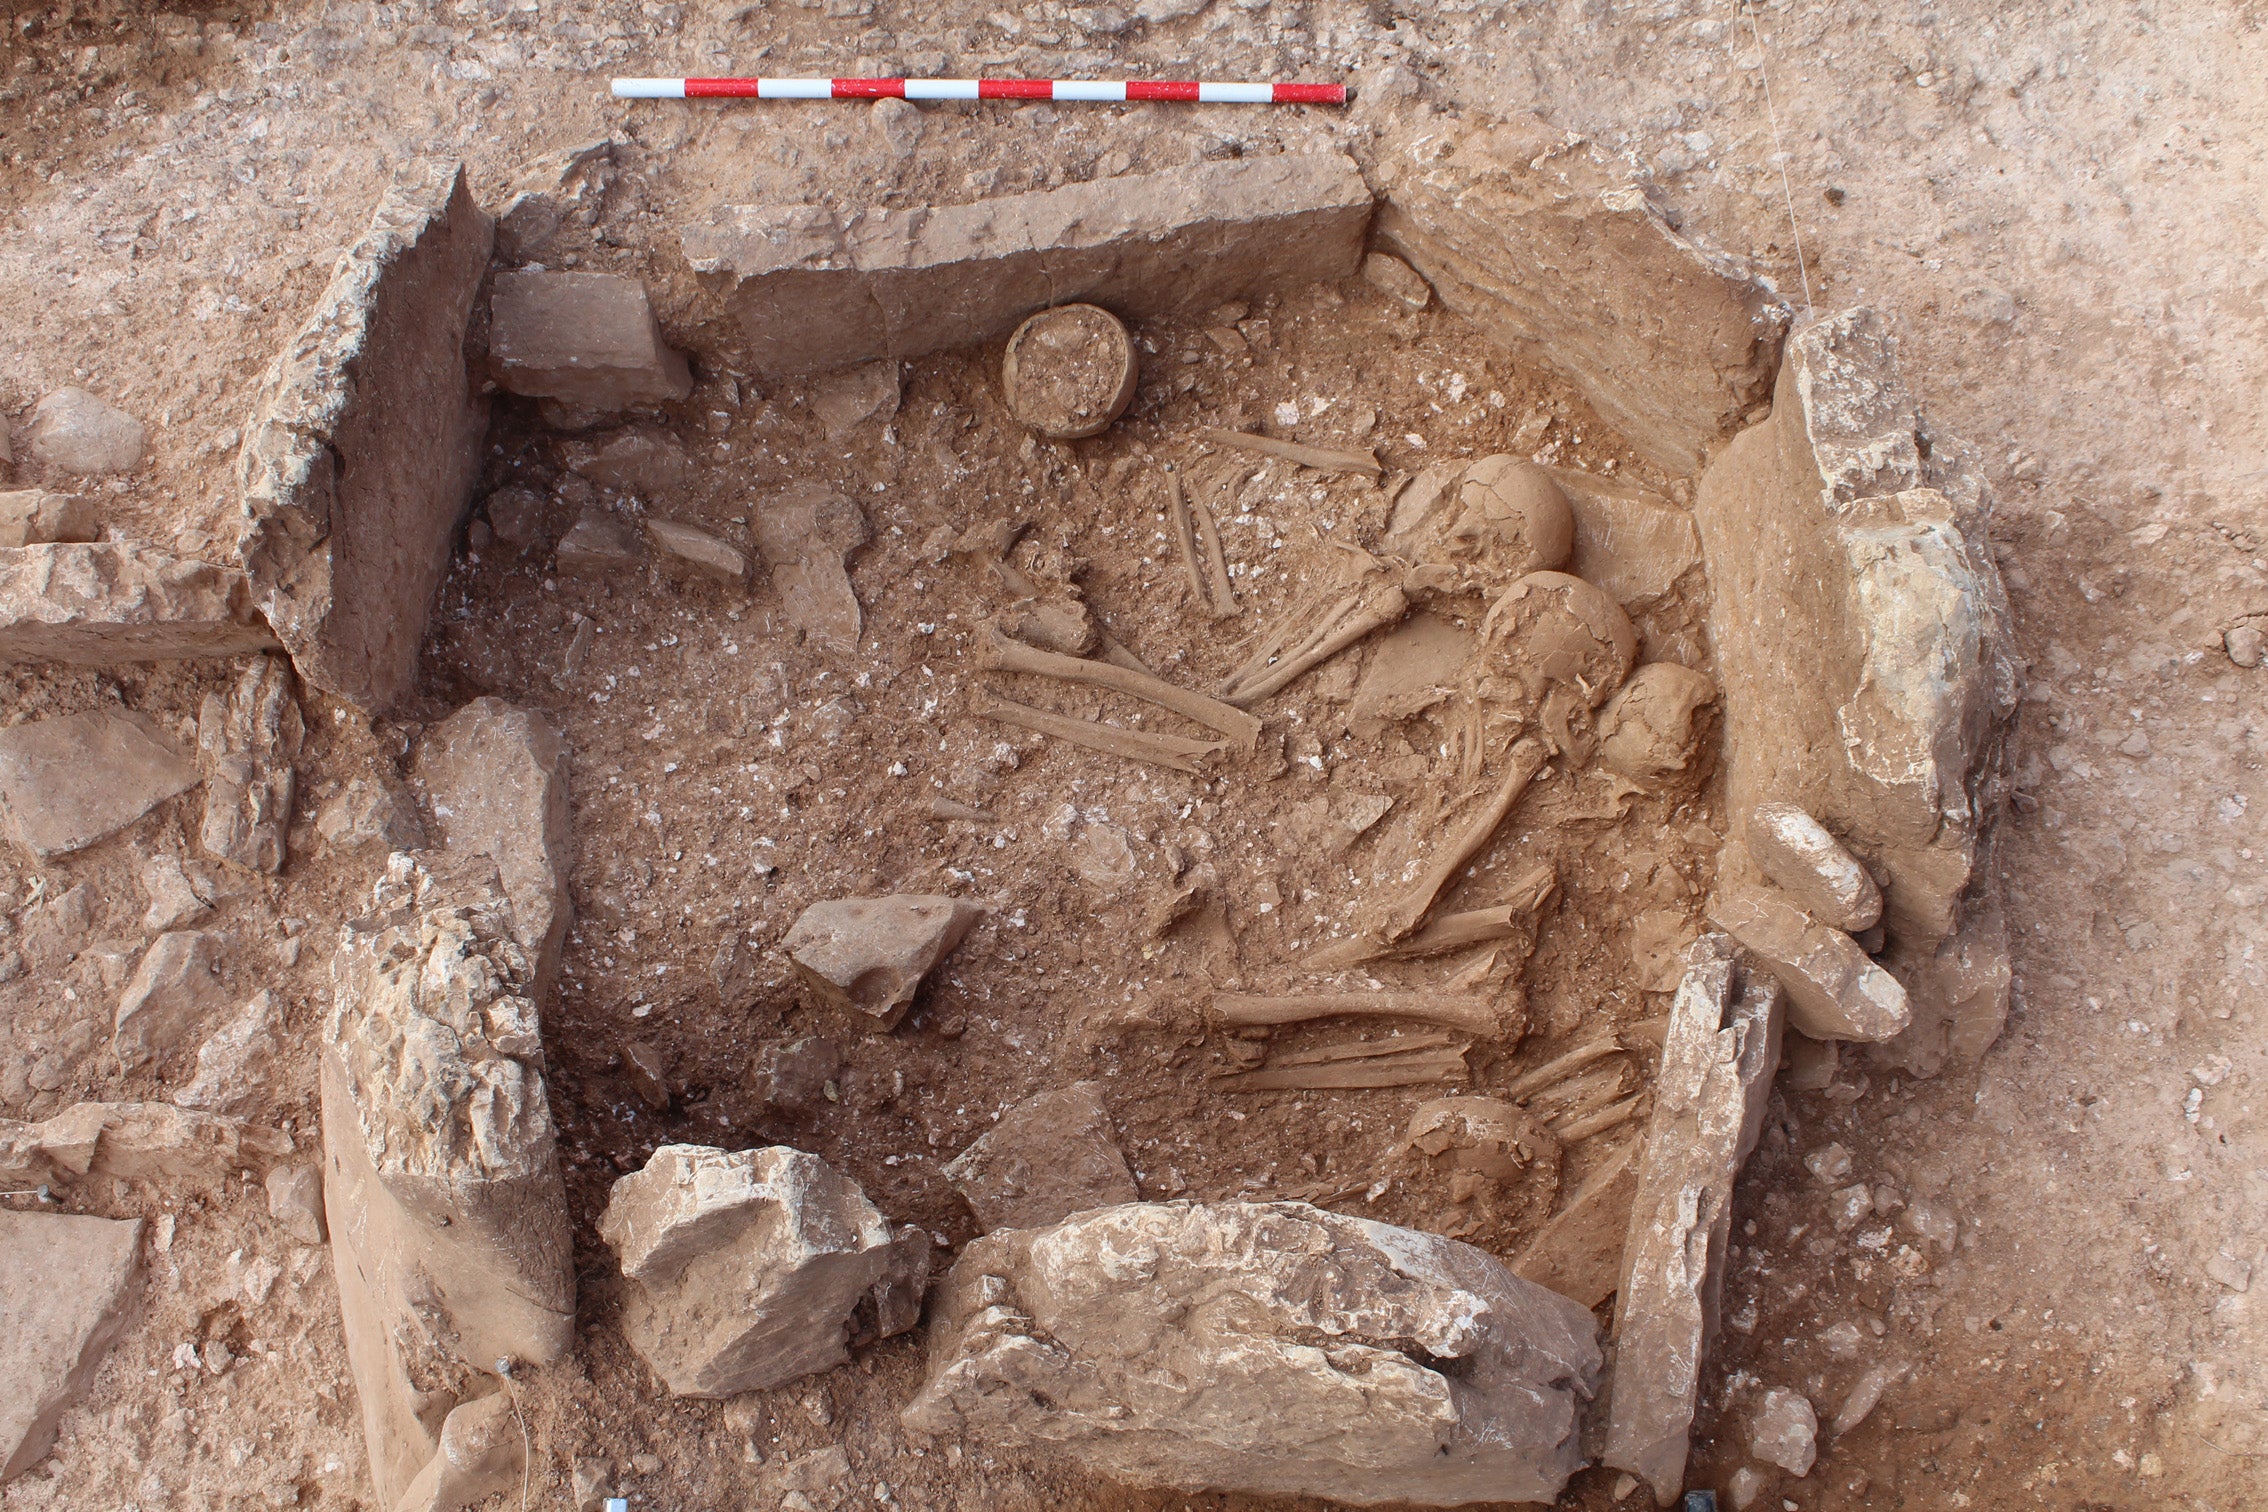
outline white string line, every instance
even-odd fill
[[[1752,0],[1736,0],[1737,10],[1748,20],[1758,59],[1758,71],[1766,99],[1768,119],[1776,164],[1782,181],[1808,317],[1816,319],[1803,242],[1787,167],[1788,154],[1784,148],[1769,76],[1768,61]]]

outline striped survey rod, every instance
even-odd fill
[[[768,100],[823,100],[901,98],[911,100],[981,100],[1079,102],[1162,102],[1344,105],[1349,91],[1344,84],[1169,81],[1094,81],[1005,79],[802,78],[614,78],[611,92],[618,99],[734,98]]]

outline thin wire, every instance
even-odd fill
[[[1803,242],[1787,167],[1788,155],[1783,146],[1764,44],[1751,0],[1735,0],[1739,11],[1748,20],[1758,57],[1758,70],[1765,96],[1775,159],[1782,182],[1784,197],[1789,215],[1808,318],[1816,319]]]

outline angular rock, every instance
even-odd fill
[[[84,389],[67,386],[43,396],[34,407],[25,435],[29,456],[47,466],[77,475],[94,476],[131,472],[140,465],[146,452],[147,430],[140,420]]]
[[[68,964],[89,945],[98,911],[94,894],[86,884],[80,884],[23,910],[21,932],[25,953],[35,969],[55,971]]]
[[[644,1168],[617,1181],[599,1227],[628,1280],[622,1323],[632,1345],[676,1395],[715,1398],[779,1385],[847,1361],[846,1333],[856,1310],[885,1308],[875,1289],[912,1282],[917,1300],[931,1241],[918,1227],[895,1231],[854,1183],[814,1156],[782,1146],[732,1153],[702,1146],[668,1145],[657,1149]],[[901,1303],[891,1303],[885,1335],[913,1324]]]
[[[77,1103],[39,1124],[0,1120],[0,1182],[17,1186],[95,1174],[117,1180],[203,1188],[220,1185],[241,1170],[262,1168],[293,1151],[293,1140],[284,1132],[251,1126],[243,1119],[151,1103]]]
[[[141,922],[144,930],[160,934],[194,924],[210,911],[211,899],[185,872],[178,858],[168,854],[154,857],[143,866],[141,880],[149,904]]]
[[[784,1045],[769,1046],[759,1055],[750,1090],[769,1109],[792,1113],[810,1112],[827,1101],[827,1089],[845,1065],[841,1046],[830,1037],[806,1036]]]
[[[819,379],[811,385],[811,408],[820,420],[828,441],[835,442],[869,419],[887,420],[897,413],[902,397],[902,375],[900,362],[888,359],[869,363]]]
[[[264,1183],[270,1217],[302,1244],[315,1245],[325,1242],[322,1175],[319,1165],[279,1165],[269,1172]]]
[[[746,583],[749,569],[747,557],[739,550],[710,532],[678,522],[649,517],[647,521],[648,535],[658,553],[666,559],[736,586]]]
[[[692,380],[685,357],[667,345],[640,280],[615,274],[523,271],[496,275],[491,306],[491,360],[499,384],[509,392],[606,412],[684,400],[691,392]]]
[[[1586,395],[1603,420],[1650,460],[1673,474],[1691,473],[1711,445],[1768,393],[1788,311],[1766,285],[1741,264],[1704,251],[1678,234],[1648,198],[1636,166],[1536,118],[1489,123],[1469,122],[1453,133],[1427,123],[1423,141],[1388,140],[1376,154],[1386,196],[1378,216],[1377,243],[1407,259],[1448,306],[1519,356],[1562,373]]]
[[[257,604],[304,679],[364,710],[383,709],[408,689],[432,601],[476,481],[487,406],[473,394],[462,352],[474,299],[487,270],[493,225],[471,198],[461,163],[419,158],[402,167],[378,206],[368,231],[341,260],[320,303],[269,367],[238,463],[245,517],[238,548]]]
[[[1610,476],[1553,466],[1548,473],[1561,485],[1574,518],[1574,548],[1570,572],[1599,586],[1625,606],[1646,604],[1666,596],[1688,572],[1701,566],[1700,537],[1689,513],[1644,490]]]
[[[316,819],[316,830],[327,844],[350,849],[382,844],[390,851],[422,849],[426,843],[422,826],[408,797],[395,791],[386,779],[357,778],[321,806]]]
[[[227,939],[209,931],[176,931],[159,936],[145,952],[115,1011],[113,1049],[126,1070],[140,1069],[186,1043],[204,1018],[226,1003],[228,992],[219,974]]]
[[[820,485],[798,485],[759,505],[755,527],[758,546],[789,622],[815,644],[844,656],[855,651],[863,625],[863,613],[846,571],[847,560],[868,538],[868,524],[857,502]]]
[[[1578,1421],[1601,1361],[1593,1319],[1575,1303],[1519,1279],[1482,1251],[1450,1240],[1289,1203],[1134,1204],[1088,1213],[1051,1229],[1002,1231],[967,1246],[934,1305],[929,1379],[903,1415],[909,1428],[954,1442],[1017,1453],[1051,1453],[1125,1485],[1429,1505],[1553,1499],[1582,1460]]]
[[[968,1202],[984,1230],[1048,1227],[1082,1211],[1139,1201],[1140,1195],[1119,1146],[1097,1082],[1082,1082],[1031,1097],[1003,1112],[997,1123],[941,1171]]]
[[[194,1078],[174,1095],[173,1102],[179,1107],[225,1113],[238,1112],[275,1087],[272,1074],[279,1052],[280,1019],[272,993],[264,988],[247,1000],[244,1007],[200,1046]]]
[[[883,897],[830,900],[806,907],[782,942],[799,980],[816,1001],[878,1019],[884,1029],[894,1027],[906,1012],[924,976],[958,945],[986,910],[981,905],[938,895],[892,895]]]
[[[397,853],[375,893],[371,915],[348,924],[333,960],[334,1004],[326,1026],[321,1063],[325,1196],[349,1360],[355,1376],[374,1483],[385,1506],[395,1506],[438,1450],[445,1414],[477,1393],[478,1375],[505,1359],[545,1364],[563,1357],[572,1343],[574,1285],[568,1216],[545,1087],[530,960],[511,934],[512,912],[500,882],[486,865],[437,873],[420,857]]]
[[[1587,1308],[1595,1308],[1618,1289],[1640,1166],[1641,1143],[1627,1142],[1587,1179],[1567,1206],[1550,1220],[1511,1264],[1514,1274],[1566,1296]]]
[[[498,1494],[521,1490],[527,1466],[528,1438],[508,1388],[452,1407],[442,1422],[434,1454],[394,1505],[394,1512],[461,1512]]]
[[[825,205],[725,205],[682,235],[686,259],[737,315],[754,365],[772,375],[825,371],[886,357],[902,359],[1002,338],[1038,305],[1094,301],[1134,321],[1202,311],[1235,297],[1352,275],[1359,265],[1372,201],[1358,167],[1342,153],[1257,155],[954,205],[842,215]]]
[[[641,554],[639,537],[628,521],[596,505],[585,506],[559,544],[555,557],[558,570],[562,575],[598,578],[636,564]]]
[[[0,811],[16,840],[42,859],[79,850],[127,827],[159,803],[197,784],[198,772],[149,717],[114,707],[0,728]]]
[[[1815,1460],[1818,1420],[1813,1405],[1803,1394],[1779,1387],[1768,1390],[1750,1426],[1750,1450],[1756,1457],[1800,1479],[1807,1475]]]
[[[1718,688],[1706,675],[1675,662],[1655,662],[1639,667],[1602,710],[1598,721],[1600,762],[1611,771],[1650,787],[1706,775],[1713,764]]]
[[[507,263],[539,258],[564,227],[594,225],[615,176],[617,143],[603,138],[545,154],[521,168],[496,219],[496,255]]]
[[[0,1485],[43,1460],[53,1443],[62,1414],[90,1385],[105,1353],[127,1323],[141,1222],[0,1210],[0,1315],[8,1324],[0,1333]]]
[[[1906,993],[1895,977],[1872,960],[1849,934],[1814,920],[1785,895],[1767,887],[1721,881],[1709,904],[1709,919],[1754,954],[1787,990],[1789,1024],[1813,1039],[1874,1042],[1888,1041],[1906,1029],[1912,1018]]]
[[[1736,1178],[1760,1131],[1779,1058],[1783,994],[1769,974],[1739,964],[1733,944],[1720,934],[1697,940],[1667,1026],[1619,1284],[1615,1327],[1616,1359],[1603,1462],[1648,1481],[1661,1505],[1668,1506],[1682,1487],[1691,1428],[1700,1401],[1700,1369],[1715,1335]]]
[[[615,437],[587,461],[576,463],[576,472],[596,485],[649,497],[680,487],[693,472],[693,463],[682,448],[666,436],[635,432]]]
[[[304,729],[288,660],[268,654],[248,662],[230,694],[208,693],[202,702],[198,728],[199,753],[206,780],[206,805],[199,836],[202,848],[215,858],[270,875],[283,869],[296,789],[296,762]]]
[[[1411,310],[1422,310],[1431,302],[1432,292],[1422,276],[1405,261],[1390,254],[1373,253],[1364,257],[1361,269],[1363,279]]]
[[[534,965],[533,990],[539,1002],[546,999],[556,979],[563,940],[573,914],[567,881],[575,855],[568,781],[568,749],[545,715],[485,696],[474,700],[428,731],[417,748],[413,773],[423,785],[444,847],[455,856],[492,858],[511,904],[513,934]]]
[[[1955,438],[1926,429],[1898,372],[1886,326],[1863,308],[1823,318],[1791,338],[1771,417],[1734,438],[1703,474],[1695,506],[1711,587],[1710,634],[1726,691],[1727,807],[1740,835],[1759,804],[1787,803],[1814,817],[1885,882],[1883,963],[1906,987],[1913,1025],[1876,1055],[1920,1075],[1981,1054],[1997,1036],[2007,1008],[2008,960],[1991,851],[2012,781],[2008,744],[2021,690],[2008,609],[1987,536],[1990,507],[1973,454]],[[1754,859],[1728,852],[1724,869],[1735,879],[1762,880]]]
[[[1855,934],[1872,928],[1882,916],[1882,892],[1863,866],[1816,819],[1792,804],[1769,802],[1756,805],[1749,814],[1746,835],[1748,851],[1765,876],[1825,925]]]
[[[100,523],[91,500],[39,490],[0,492],[0,548],[18,548],[30,545],[66,543],[90,543],[99,539]]]
[[[542,495],[525,486],[513,485],[491,492],[482,506],[496,540],[508,549],[524,549],[542,538],[548,508]]]
[[[199,561],[174,558],[139,544],[115,543],[35,545],[0,550],[0,661],[55,662],[99,667],[157,660],[232,656],[277,646],[276,636],[254,613],[244,575]]]

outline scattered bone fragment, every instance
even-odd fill
[[[1440,992],[1361,991],[1313,993],[1279,996],[1221,992],[1213,995],[1211,1015],[1225,1027],[1290,1024],[1340,1016],[1373,1016],[1436,1023],[1491,1038],[1508,1037],[1525,1019],[1514,1014],[1510,1024],[1491,998],[1459,997]]]
[[[197,740],[206,789],[199,843],[210,856],[247,869],[273,875],[283,869],[296,789],[295,765],[303,734],[302,719],[289,660],[272,652],[248,660],[230,693],[207,693],[200,711]]]
[[[911,1326],[927,1271],[930,1240],[918,1227],[895,1231],[853,1182],[816,1157],[781,1145],[734,1153],[702,1146],[664,1145],[639,1170],[617,1180],[599,1226],[627,1281],[622,1324],[633,1347],[676,1396],[719,1398],[780,1385],[845,1362],[852,1316],[863,1307],[880,1316],[878,1331],[883,1337]]]
[[[1002,366],[1002,385],[1010,409],[1021,423],[1038,435],[1060,440],[1082,439],[1099,434],[1119,418],[1134,395],[1138,374],[1138,356],[1132,338],[1117,317],[1093,304],[1074,303],[1047,308],[1027,318],[1007,340]]]
[[[1509,751],[1504,777],[1486,807],[1450,844],[1449,848],[1386,910],[1377,927],[1378,936],[1388,942],[1399,941],[1417,930],[1451,880],[1486,846],[1549,757],[1546,746],[1535,738],[1522,738]]]
[[[979,694],[972,699],[971,712],[1098,751],[1188,773],[1202,773],[1201,761],[1230,750],[1227,742],[1198,740],[1167,733],[1124,729],[1095,720],[1074,718]]]
[[[1882,917],[1882,894],[1870,873],[1829,831],[1803,809],[1788,803],[1761,803],[1751,810],[1746,829],[1748,852],[1765,874],[1813,916],[1831,927],[1855,934],[1871,929]]]
[[[148,716],[115,708],[104,708],[52,719],[29,721],[0,730],[0,813],[16,841],[42,859],[78,851],[128,826],[159,803],[197,784],[199,772]]]
[[[223,1113],[241,1112],[273,1086],[272,1075],[280,1049],[277,1033],[281,1026],[273,994],[264,988],[251,996],[240,1010],[211,1035],[199,1049],[195,1076],[172,1097],[177,1106]]]
[[[1214,444],[1279,458],[1309,469],[1335,473],[1361,474],[1376,478],[1383,470],[1371,452],[1340,450],[1310,446],[1259,435],[1214,427],[1199,427],[1197,438]]]
[[[176,931],[161,935],[148,947],[115,1010],[113,1048],[123,1068],[137,1070],[189,1042],[204,1017],[224,1004],[228,993],[218,974],[227,943],[221,935],[207,931]]]
[[[1522,1278],[1547,1287],[1588,1308],[1596,1308],[1618,1289],[1638,1181],[1642,1141],[1625,1141],[1579,1188],[1568,1204],[1545,1225],[1511,1263],[1511,1269]]]
[[[1526,869],[1505,888],[1506,901],[1496,905],[1438,916],[1399,940],[1388,942],[1357,933],[1312,952],[1302,964],[1309,972],[1333,971],[1379,959],[1420,959],[1495,941],[1531,939],[1537,916],[1557,893],[1557,874],[1551,863],[1545,862]]]
[[[479,1392],[479,1377],[504,1359],[544,1365],[562,1357],[572,1344],[575,1288],[568,1215],[544,1080],[532,961],[512,933],[514,909],[487,860],[445,868],[437,857],[396,854],[374,892],[370,915],[347,924],[332,964],[334,991],[321,1060],[325,1200],[349,1362],[353,1370],[373,1479],[383,1504],[394,1507],[437,1452],[446,1412]]]
[[[1704,776],[1709,768],[1718,689],[1706,675],[1674,662],[1655,662],[1639,667],[1606,704],[1598,717],[1598,759],[1607,769],[1642,785],[1656,787],[1691,777]]]
[[[1414,1036],[1421,1048],[1406,1048],[1396,1039],[1353,1043],[1339,1048],[1348,1052],[1344,1057],[1325,1060],[1318,1051],[1288,1058],[1291,1064],[1266,1064],[1255,1070],[1223,1077],[1218,1085],[1238,1091],[1361,1089],[1432,1085],[1470,1077],[1463,1047],[1441,1047]]]
[[[1783,994],[1768,973],[1740,965],[1732,942],[1720,934],[1696,941],[1687,975],[1676,996],[1653,1089],[1654,1099],[1617,1295],[1615,1380],[1603,1462],[1646,1479],[1665,1508],[1682,1488],[1691,1427],[1699,1404],[1701,1367],[1713,1340],[1737,1176],[1760,1131],[1779,1055]]]
[[[508,1386],[450,1408],[441,1424],[435,1451],[393,1507],[393,1512],[461,1512],[499,1494],[522,1490],[527,1469],[528,1437]]]
[[[149,1182],[196,1189],[218,1188],[242,1171],[260,1169],[293,1152],[293,1141],[286,1132],[253,1126],[241,1118],[184,1109],[161,1103],[87,1103],[76,1103],[39,1124],[0,1119],[0,1182],[16,1187],[93,1174],[127,1182]]]
[[[988,810],[939,795],[932,797],[930,808],[931,817],[941,821],[963,821],[979,823],[996,823],[997,816]]]
[[[92,543],[100,538],[100,524],[92,501],[81,497],[36,490],[0,492],[0,549],[49,544]]]
[[[995,629],[980,650],[980,665],[990,670],[1049,677],[1114,690],[1167,709],[1233,738],[1246,753],[1256,748],[1261,720],[1221,701],[1168,683],[1151,675],[1106,663],[1042,651],[1008,638]]]
[[[1563,1142],[1522,1108],[1488,1096],[1456,1096],[1429,1100],[1413,1110],[1394,1154],[1398,1160],[1448,1179],[1451,1199],[1473,1204],[1472,1223],[1518,1227],[1548,1211],[1558,1191]]]
[[[1369,283],[1410,310],[1424,310],[1431,301],[1431,290],[1424,278],[1400,258],[1387,253],[1372,253],[1365,256],[1362,266],[1362,277]]]
[[[863,613],[846,571],[847,560],[868,538],[868,524],[858,502],[819,484],[798,484],[757,505],[755,538],[790,624],[814,644],[842,656],[855,652],[863,626]]]
[[[882,1029],[893,1028],[907,1011],[924,977],[959,944],[986,911],[980,904],[944,896],[903,894],[872,898],[848,898],[815,903],[806,908],[781,942],[800,981],[815,1000],[877,1021]]]
[[[1818,1422],[1815,1408],[1804,1394],[1777,1386],[1767,1391],[1751,1422],[1749,1448],[1756,1457],[1800,1479],[1808,1474],[1815,1460]]]
[[[747,558],[740,550],[708,531],[684,523],[649,517],[646,523],[649,540],[661,557],[735,586],[743,585],[747,580],[749,569]]]
[[[148,429],[133,416],[81,387],[62,387],[43,396],[33,408],[24,436],[28,456],[41,464],[73,475],[94,476],[128,473],[140,466],[146,451]]]
[[[1549,1127],[1564,1143],[1572,1145],[1618,1127],[1636,1117],[1644,1109],[1645,1099],[1641,1093],[1592,1112],[1555,1119]]]
[[[0,551],[0,661],[42,661],[91,666],[107,666],[185,658],[231,656],[276,646],[277,637],[255,612],[245,574],[195,559],[177,559],[140,542],[35,545]]]
[[[815,378],[811,388],[811,406],[830,442],[837,442],[868,420],[886,421],[897,414],[902,396],[902,369],[897,361],[884,359]]]
[[[1051,1229],[997,1232],[966,1247],[937,1299],[928,1380],[903,1417],[911,1430],[988,1450],[1056,1456],[1128,1486],[1321,1497],[1356,1505],[1553,1499],[1581,1461],[1577,1424],[1600,1367],[1595,1324],[1581,1308],[1516,1278],[1483,1251],[1436,1236],[1339,1216],[1299,1203],[1135,1204],[1083,1214]]]
[[[641,557],[641,545],[637,533],[628,521],[594,503],[584,506],[556,549],[555,561],[558,572],[571,577],[602,578],[635,565]]]
[[[0,1333],[0,1485],[40,1463],[54,1443],[61,1416],[89,1389],[108,1349],[127,1324],[142,1225],[140,1221],[0,1210],[0,1315],[8,1324]]]
[[[941,1170],[968,1203],[984,1230],[1045,1228],[1086,1210],[1139,1201],[1140,1195],[1119,1146],[1097,1082],[1082,1082],[1036,1095],[1004,1111],[996,1124]]]
[[[1542,682],[1579,687],[1592,708],[1604,703],[1628,678],[1637,652],[1637,632],[1620,606],[1598,588],[1570,574],[1540,570],[1523,577],[1489,607],[1483,632],[1492,640],[1509,640],[1525,663]]]
[[[269,1216],[302,1244],[318,1245],[327,1241],[327,1231],[324,1221],[321,1166],[317,1164],[279,1165],[268,1172],[264,1182]]]
[[[1893,1038],[1910,1023],[1910,1010],[1903,986],[1847,933],[1813,919],[1785,895],[1767,887],[1722,881],[1709,902],[1709,919],[1756,955],[1778,979],[1789,994],[1789,1024],[1814,1039],[1879,1042]]]
[[[498,273],[492,283],[490,349],[498,381],[507,391],[606,412],[684,400],[693,386],[685,357],[667,345],[639,279],[603,273],[522,271]]]

